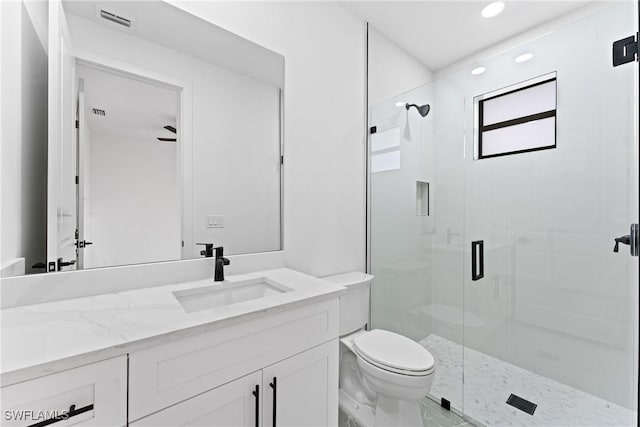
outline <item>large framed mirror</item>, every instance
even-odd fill
[[[16,224],[3,219],[2,230],[33,228],[17,237],[19,244],[11,260],[3,258],[3,276],[94,268],[203,257],[204,242],[224,247],[227,255],[282,250],[282,205],[284,57],[163,1],[92,1],[52,0],[25,5],[23,24],[36,36],[30,43],[22,41],[23,56],[36,58],[38,67],[29,71],[39,79],[22,78],[20,84],[34,95],[23,101],[22,127],[39,128],[23,139],[22,164],[32,175],[22,180],[21,197],[33,199]],[[30,106],[35,110],[32,116],[24,109]],[[47,111],[43,113],[42,100],[46,100]]]

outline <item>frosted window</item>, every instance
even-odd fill
[[[541,120],[527,122],[522,124],[506,127],[490,131],[484,133],[482,142],[483,156],[490,156],[505,153],[509,153],[527,151],[534,149],[547,148],[552,148],[555,144],[555,117]],[[543,141],[548,141],[550,145],[544,146],[540,145]]]
[[[394,127],[389,129],[388,129],[371,135],[371,151],[374,152],[384,150],[395,147],[398,147],[400,144],[400,131],[399,127]]]
[[[375,173],[378,172],[400,169],[400,151],[398,150],[391,151],[372,155],[371,160],[371,172]]]
[[[554,73],[553,77],[522,83],[485,95],[476,98],[477,120],[476,159],[499,156],[552,148],[556,147],[556,100],[557,82]]]
[[[488,99],[483,101],[484,112],[483,117],[484,125],[489,125],[542,112],[556,109],[556,80],[508,94],[502,95],[492,99]]]

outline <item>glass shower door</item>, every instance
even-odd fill
[[[621,246],[618,253],[613,252],[615,238],[629,233],[630,224],[638,222],[637,62],[613,68],[611,61],[612,42],[637,32],[637,15],[635,1],[613,4],[545,36],[482,62],[488,72],[477,77],[462,69],[448,80],[464,92],[465,107],[464,332],[464,415],[487,425],[591,426],[634,425],[637,397],[637,362],[638,258],[629,256],[629,246]],[[523,54],[531,54],[529,61],[514,61]]]
[[[375,277],[371,290],[371,327],[389,330],[411,338],[429,350],[436,360],[436,373],[429,397],[438,402],[443,398],[451,402],[451,407],[460,414],[462,409],[462,281],[463,247],[462,231],[464,215],[462,210],[464,178],[461,141],[463,136],[461,127],[449,132],[440,132],[436,124],[440,120],[458,119],[463,105],[460,96],[454,109],[459,115],[450,115],[438,105],[438,97],[446,96],[436,84],[428,84],[374,104],[370,110],[370,125],[375,126],[370,135],[369,161],[371,233],[370,250],[370,271]],[[413,108],[406,110],[405,103],[434,106],[425,118]],[[434,422],[426,410],[425,423]]]

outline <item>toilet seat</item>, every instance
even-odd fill
[[[407,337],[388,331],[376,329],[357,336],[353,341],[353,351],[364,361],[380,369],[396,374],[410,376],[423,376],[430,375],[435,370],[435,361],[433,357],[424,347]]]

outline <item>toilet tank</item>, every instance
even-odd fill
[[[339,333],[341,337],[362,328],[369,322],[370,285],[374,276],[361,272],[352,272],[348,273],[325,277],[323,279],[347,288],[347,293],[341,296],[339,301],[340,309],[340,324]]]

